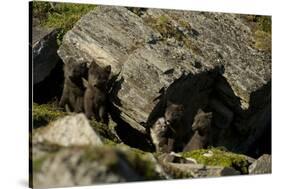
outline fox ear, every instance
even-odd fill
[[[167,100],[167,107],[173,104],[170,100]]]
[[[93,60],[90,65],[91,70],[92,69],[96,69],[98,66],[98,64]]]
[[[213,118],[213,113],[211,112],[207,113],[206,112],[206,116],[211,119]]]
[[[87,68],[87,62],[82,62],[81,65],[82,68]]]
[[[180,111],[184,111],[184,105],[181,104],[179,107]]]
[[[84,78],[82,78],[83,83],[84,87],[88,88],[89,84],[87,80]]]
[[[105,67],[105,71],[109,73],[111,72],[111,65],[109,65]]]

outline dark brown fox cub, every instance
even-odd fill
[[[184,113],[184,106],[181,104],[176,104],[169,101],[167,103],[167,107],[165,111],[165,116],[164,114],[167,123],[172,126],[173,126],[174,129],[178,128],[182,124],[182,120]]]
[[[64,72],[65,78],[63,92],[62,96],[59,103],[59,106],[64,108],[68,111],[79,112],[83,112],[84,110],[83,105],[84,107],[83,100],[84,96],[85,88],[83,85],[82,78],[87,78],[88,72],[87,64],[86,62],[82,63],[73,63],[71,58],[69,64],[68,64],[64,66]]]
[[[160,117],[154,124],[150,129],[150,133],[152,141],[155,146],[157,152],[170,152],[173,150],[174,142],[174,137],[173,137],[175,130],[178,126],[182,120],[183,114],[183,105],[174,104],[168,101],[167,106],[167,107],[165,111],[164,117]]]
[[[190,151],[198,149],[206,148],[209,145],[210,141],[211,122],[212,120],[212,113],[206,113],[199,109],[198,112],[195,117],[194,120],[192,127],[192,129],[194,132],[194,133],[190,140],[184,148],[183,152],[184,151]]]
[[[107,66],[103,68],[98,65],[94,62],[93,61],[89,68],[88,77],[88,82],[87,80],[83,80],[84,85],[86,89],[84,97],[84,104],[85,112],[86,116],[90,119],[94,117],[96,121],[100,122],[100,121],[106,124],[108,124],[109,119],[108,116],[108,84],[109,78],[111,71],[111,66]]]

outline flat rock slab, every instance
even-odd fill
[[[193,164],[185,163],[187,164],[179,163],[169,163],[165,162],[167,163],[162,164],[165,170],[166,170],[175,175],[184,175],[187,177],[195,178],[208,177],[230,176],[233,175],[240,175],[240,172],[230,167],[210,166],[206,166],[202,164]]]

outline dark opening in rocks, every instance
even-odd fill
[[[144,151],[153,151],[153,147],[149,140],[148,136],[135,129],[123,120],[121,119],[120,114],[122,112],[112,105],[111,104],[110,112],[112,119],[117,125],[115,128],[116,133],[121,140],[121,141],[130,146],[136,148],[140,149]]]
[[[233,152],[242,153],[255,158],[260,156],[265,153],[271,154],[271,97],[270,82],[259,89],[250,93],[249,108],[242,109],[243,103],[247,103],[236,95],[231,86],[223,76],[219,75],[215,82],[214,88],[211,94],[208,106],[214,114],[212,129],[212,146],[223,146]]]
[[[52,101],[59,101],[60,98],[62,93],[64,77],[63,68],[63,63],[61,59],[56,65],[55,67],[47,77],[41,82],[33,86],[33,102],[40,104],[46,103]]]

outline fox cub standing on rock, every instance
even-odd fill
[[[82,78],[87,78],[88,74],[87,62],[79,63],[74,63],[74,59],[72,58],[71,57],[69,64],[65,65],[64,68],[64,74],[65,78],[64,83],[63,93],[59,103],[59,106],[65,108],[67,111],[82,112],[84,111],[84,96],[85,88],[83,85]]]
[[[100,121],[106,124],[108,124],[109,120],[108,115],[108,84],[109,78],[111,71],[111,67],[110,65],[103,68],[98,65],[93,61],[90,66],[88,74],[88,81],[84,79],[83,78],[83,83],[86,88],[85,94],[84,97],[84,104],[85,112],[86,116],[90,119],[90,118],[94,117],[96,121],[100,122]]]
[[[190,151],[198,149],[206,148],[209,145],[210,141],[211,122],[212,120],[212,112],[208,113],[203,112],[200,108],[194,119],[194,121],[192,125],[192,129],[194,132],[194,133],[190,140],[184,148],[183,152],[184,151]]]
[[[173,135],[176,134],[173,132],[176,132],[175,129],[182,120],[184,107],[183,106],[183,105],[174,104],[168,101],[167,103],[167,107],[165,111],[164,117],[160,117],[154,124],[150,129],[150,133],[152,141],[155,146],[157,152],[171,152],[173,149],[174,143],[174,139]]]

